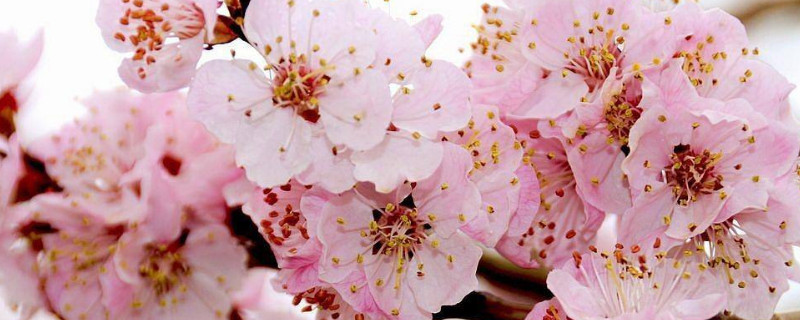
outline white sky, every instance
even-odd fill
[[[52,129],[82,113],[82,108],[75,101],[76,97],[85,96],[97,89],[106,89],[122,85],[115,70],[123,56],[112,51],[106,47],[94,22],[97,0],[0,0],[0,30],[14,29],[23,37],[29,37],[39,28],[44,28],[46,37],[43,58],[34,76],[35,84],[30,107],[21,117],[24,139],[29,140]],[[480,20],[480,5],[485,2],[496,5],[501,0],[392,0],[390,9],[394,16],[407,16],[413,10],[418,10],[420,18],[436,12],[445,16],[444,31],[429,52],[429,57],[448,60],[460,64],[466,56],[457,52],[459,47],[467,48],[474,37],[471,24]],[[800,51],[800,21],[796,18],[775,19],[767,16],[749,27],[752,42],[762,50],[762,58],[776,66],[794,83],[800,83],[800,65],[796,53]],[[800,287],[794,286],[792,294],[785,297],[781,304],[782,309],[800,309]],[[706,6],[734,6],[742,4],[741,0],[706,0]],[[229,56],[228,48],[221,47],[208,55],[204,60]],[[237,57],[255,55],[240,45],[237,49]],[[800,107],[800,89],[792,95],[793,104]],[[5,319],[11,318],[0,310],[0,318]],[[386,6],[382,0],[371,0],[381,6]]]

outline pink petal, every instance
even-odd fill
[[[465,126],[469,120],[471,112],[469,98],[471,85],[466,75],[459,69],[450,63],[442,61],[434,61],[429,68],[420,66],[415,72],[408,76],[408,94],[401,89],[396,95],[392,123],[400,129],[410,132],[417,132],[424,137],[434,139],[439,132],[454,131]]]
[[[123,61],[118,70],[120,77],[129,87],[145,93],[172,91],[187,86],[195,73],[197,63],[202,55],[204,38],[202,34],[190,39],[183,40],[178,43],[168,44],[150,55],[156,59],[154,63],[150,64],[143,60],[135,60],[128,58]]]
[[[249,109],[259,108],[263,112],[255,112],[267,114],[273,110],[271,98],[272,94],[264,74],[260,69],[250,69],[248,61],[242,60],[227,61],[219,60],[214,60],[205,64],[198,70],[189,92],[187,103],[190,112],[194,118],[201,122],[222,141],[228,143],[234,142],[237,129],[241,121],[245,121],[245,112]]]
[[[238,128],[236,142],[236,163],[244,167],[248,178],[263,187],[272,187],[285,184],[292,176],[300,173],[306,169],[311,162],[312,133],[313,129],[311,124],[298,116],[290,109],[278,109],[260,119],[243,124]]]
[[[457,233],[446,239],[441,239],[441,245],[437,248],[433,248],[428,241],[421,250],[417,251],[418,256],[412,260],[405,276],[420,308],[429,312],[435,313],[440,311],[442,305],[450,305],[458,303],[469,293],[477,288],[478,282],[475,274],[482,252],[469,238],[462,234]],[[417,269],[413,267],[417,263],[424,263],[423,271],[425,275],[420,277]]]
[[[479,213],[481,196],[476,186],[468,179],[467,174],[472,167],[472,160],[469,154],[462,148],[450,143],[444,143],[444,155],[441,165],[433,175],[426,179],[418,182],[412,193],[416,207],[423,216],[428,216],[432,214],[437,218],[430,220],[435,232],[441,236],[448,237],[460,227],[474,218]]]
[[[436,14],[438,15],[430,15],[418,22],[413,26],[419,34],[423,40],[428,48],[433,42],[440,34],[443,28],[442,24],[443,16]]]
[[[336,145],[342,144],[356,151],[369,150],[381,142],[385,136],[384,132],[388,128],[391,118],[392,106],[387,79],[378,71],[369,70],[339,85],[331,84],[320,99],[320,106],[321,120],[325,127],[326,136]]]
[[[423,139],[418,139],[399,133],[389,133],[381,144],[369,151],[357,152],[352,155],[351,160],[355,165],[354,176],[359,181],[370,182],[374,183],[377,191],[387,193],[393,190],[405,181],[419,181],[432,175],[441,163],[443,155],[443,148],[442,144]]]

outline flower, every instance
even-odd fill
[[[146,229],[134,230],[122,237],[109,267],[109,274],[102,279],[103,287],[107,294],[104,301],[109,307],[110,317],[122,319],[160,319],[164,317],[181,318],[216,319],[227,316],[232,307],[230,295],[238,288],[245,275],[245,252],[224,226],[212,224],[185,231],[176,238],[162,238]]]
[[[676,33],[683,37],[679,43],[675,56],[684,58],[680,67],[689,79],[695,90],[686,90],[687,93],[694,92],[703,97],[726,101],[744,99],[757,111],[764,114],[767,118],[786,122],[791,121],[791,111],[787,99],[788,95],[795,87],[775,69],[757,58],[759,54],[758,48],[750,48],[745,28],[737,18],[719,9],[704,10],[696,3],[687,2],[679,5],[667,14],[674,19]]]
[[[475,106],[473,110],[473,116],[467,128],[444,136],[447,141],[460,145],[469,152],[473,160],[473,167],[469,172],[470,179],[478,188],[481,194],[482,205],[479,215],[461,230],[492,248],[506,232],[515,214],[520,215],[524,210],[517,211],[520,194],[521,186],[515,172],[521,164],[523,153],[521,145],[516,141],[513,129],[500,121],[499,109],[483,106]],[[527,197],[536,198],[537,194],[528,194]]]
[[[568,158],[575,174],[575,180],[582,190],[585,201],[606,212],[615,213],[623,213],[631,207],[631,197],[627,180],[621,169],[621,164],[630,151],[628,143],[631,130],[643,112],[650,105],[642,103],[642,82],[631,75],[618,79],[608,79],[599,90],[596,100],[574,110],[561,123],[564,136],[573,142],[567,146]]]
[[[509,230],[498,243],[496,249],[504,256],[521,267],[559,266],[570,258],[571,251],[584,250],[593,240],[604,218],[603,213],[583,200],[582,191],[575,181],[573,171],[568,162],[564,144],[560,139],[543,137],[537,126],[536,121],[524,120],[507,122],[515,131],[524,151],[523,165],[517,172],[522,190],[517,215],[518,219],[510,224]]]
[[[351,291],[351,286],[358,288],[366,286],[363,276],[354,275],[339,283],[330,284],[320,279],[319,270],[322,257],[322,245],[317,237],[318,226],[322,209],[329,200],[335,196],[323,190],[303,186],[293,181],[288,184],[274,189],[257,189],[243,208],[244,212],[251,216],[259,225],[259,230],[269,243],[281,269],[273,281],[273,285],[280,291],[294,295],[294,306],[304,302],[302,312],[308,312],[317,308],[317,318],[322,319],[354,319],[358,315],[366,319],[379,318],[383,313],[378,310],[374,299],[368,290]],[[258,307],[264,313],[264,307]]]
[[[126,84],[132,88],[146,93],[171,91],[186,86],[195,72],[197,63],[202,53],[205,40],[213,34],[213,29],[216,23],[216,12],[218,1],[214,0],[102,0],[98,8],[96,22],[102,32],[106,44],[114,50],[123,53],[132,53],[131,57],[125,59],[119,67],[119,75]]]
[[[480,197],[477,188],[468,181],[467,173],[471,165],[470,155],[459,147],[447,143],[443,163],[433,176],[414,185],[408,184],[390,194],[376,193],[371,185],[364,185],[330,200],[323,208],[318,232],[324,255],[320,261],[320,279],[333,284],[341,283],[355,274],[365,278],[361,286],[355,285],[350,288],[352,293],[367,291],[371,293],[381,311],[392,318],[407,319],[428,318],[443,305],[456,303],[478,285],[474,274],[482,251],[457,229],[477,215]]]
[[[89,108],[89,115],[66,126],[51,136],[34,141],[29,150],[33,156],[46,162],[46,171],[64,190],[72,200],[94,208],[92,212],[102,213],[105,218],[112,222],[132,221],[139,218],[133,209],[141,199],[142,189],[154,170],[161,170],[175,186],[178,194],[172,201],[179,201],[187,212],[204,213],[216,212],[217,216],[208,218],[220,222],[224,221],[225,203],[221,190],[224,186],[235,181],[242,174],[233,161],[233,151],[228,147],[224,146],[186,115],[184,97],[178,93],[140,95],[124,90],[97,93],[83,101]]]
[[[28,170],[23,159],[24,155],[17,140],[16,135],[12,135],[7,145],[3,145],[0,149],[0,250],[0,267],[3,271],[0,277],[0,291],[9,305],[25,314],[30,313],[44,305],[44,299],[38,289],[39,283],[38,275],[33,271],[36,259],[36,255],[31,251],[28,244],[22,241],[18,241],[16,231],[24,223],[30,211],[27,203],[25,186],[21,186],[27,176],[33,176]]]
[[[645,112],[631,131],[630,147],[631,153],[622,163],[622,168],[627,176],[635,199],[633,206],[623,217],[621,230],[623,243],[635,243],[663,235],[682,241],[703,232],[714,223],[719,223],[746,209],[766,209],[769,186],[790,170],[800,149],[799,141],[791,132],[777,125],[755,131],[741,119],[708,111],[698,114],[675,107],[673,112],[659,108],[652,108]]]
[[[553,119],[570,111],[581,102],[592,101],[607,79],[629,74],[637,75],[648,68],[655,67],[670,58],[675,46],[674,41],[670,41],[672,33],[671,23],[663,17],[663,13],[653,13],[637,2],[620,0],[596,2],[574,1],[543,1],[524,9],[527,14],[520,35],[520,40],[526,47],[522,52],[530,60],[548,71],[540,89],[549,94],[533,96],[512,113],[518,116],[541,119]]]
[[[630,254],[619,244],[613,253],[593,251],[582,255],[575,252],[572,263],[566,263],[562,268],[554,270],[548,275],[547,286],[554,294],[567,316],[572,319],[692,319],[699,320],[708,319],[721,312],[725,304],[725,296],[712,273],[697,267],[697,263],[673,258],[662,253],[652,254],[644,253],[639,246],[630,247]]]
[[[26,43],[19,40],[13,31],[2,31],[0,34],[0,40],[4,45],[0,52],[0,61],[4,61],[2,70],[0,73],[0,136],[6,139],[15,131],[14,124],[14,116],[19,110],[24,94],[21,90],[20,86],[37,64],[40,58],[43,48],[43,35],[40,31],[31,39]]]
[[[476,28],[479,34],[472,46],[473,55],[465,65],[465,70],[470,77],[474,86],[472,97],[474,103],[498,106],[503,115],[516,109],[533,94],[537,94],[536,90],[546,74],[544,69],[531,62],[524,56],[522,51],[528,49],[521,43],[520,35],[524,22],[524,12],[518,6],[504,7],[493,7],[487,4],[482,7],[484,14],[483,22]]]
[[[440,131],[451,131],[464,126],[467,120],[469,81],[453,66],[440,61],[420,63],[426,47],[426,39],[412,27],[377,10],[370,9],[357,1],[293,1],[262,0],[252,2],[245,18],[244,30],[252,46],[259,50],[267,62],[266,73],[254,62],[242,60],[208,62],[201,68],[191,87],[189,105],[194,116],[223,141],[235,145],[237,163],[244,167],[249,179],[266,188],[283,185],[293,178],[305,184],[319,185],[330,192],[344,192],[358,181],[372,181],[384,192],[389,192],[405,180],[418,181],[431,175],[441,160],[441,146],[432,141]],[[392,98],[390,87],[393,83],[404,85]],[[405,41],[393,41],[394,37],[401,37]]]
[[[144,142],[148,130],[156,120],[156,114],[163,113],[179,96],[175,94],[144,96],[138,96],[126,90],[117,90],[97,93],[82,101],[89,111],[87,116],[63,127],[53,135],[34,141],[28,150],[35,158],[40,159],[46,164],[47,173],[66,190],[66,194],[73,196],[74,200],[88,206],[93,204],[103,208],[92,212],[103,212],[107,219],[119,221],[132,218],[130,208],[138,203],[137,184],[128,182],[140,180],[129,176],[138,160],[144,157]],[[144,112],[139,106],[147,106],[149,112]]]
[[[700,260],[698,267],[704,269],[715,275],[717,281],[724,289],[727,299],[725,310],[745,319],[772,319],[779,298],[788,290],[788,277],[797,274],[791,243],[773,240],[772,236],[780,239],[780,232],[767,232],[753,225],[769,225],[779,228],[788,228],[789,221],[782,221],[775,225],[764,221],[765,211],[752,213],[713,225],[700,235],[694,237],[676,251],[695,256]]]

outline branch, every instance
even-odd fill
[[[468,295],[458,304],[451,306],[444,306],[440,312],[434,315],[433,319],[438,320],[454,318],[469,320],[483,320],[487,319],[500,320],[523,320],[532,308],[530,306],[521,304],[511,303],[489,293],[481,292],[473,292]]]

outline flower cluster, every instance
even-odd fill
[[[36,140],[22,151],[14,135],[10,141],[10,151],[2,162],[2,217],[0,224],[1,260],[5,295],[18,307],[29,309],[43,307],[65,319],[140,319],[181,318],[216,319],[228,314],[232,308],[231,294],[237,290],[246,273],[246,252],[225,224],[229,212],[223,187],[234,183],[244,175],[234,164],[231,148],[222,145],[186,114],[184,97],[177,93],[147,96],[139,96],[120,90],[98,93],[83,101],[90,114],[48,137]]]
[[[548,286],[558,300],[539,305],[529,319],[649,319],[706,319],[722,311],[747,319],[770,319],[779,298],[788,288],[787,278],[795,276],[792,251],[800,215],[800,182],[797,163],[800,146],[800,128],[792,117],[786,97],[794,87],[774,69],[758,60],[759,49],[751,48],[743,26],[737,19],[720,10],[704,10],[694,3],[646,5],[635,1],[507,1],[507,7],[484,6],[485,15],[467,70],[476,86],[472,100],[498,105],[505,120],[514,127],[539,180],[542,204],[528,232],[508,234],[497,250],[522,266],[547,264],[558,269],[548,276]],[[591,242],[598,225],[596,216],[618,215],[617,247],[596,249]]]
[[[758,58],[759,50],[751,47],[741,22],[721,10],[705,10],[692,1],[568,0],[506,0],[504,6],[484,5],[472,56],[463,68],[425,56],[442,29],[442,18],[434,15],[411,24],[359,0],[225,0],[227,12],[218,14],[218,0],[101,0],[96,20],[109,47],[127,55],[118,72],[124,82],[144,95],[124,89],[100,92],[82,100],[88,113],[53,134],[22,145],[15,133],[14,117],[21,105],[20,83],[38,59],[41,37],[26,45],[0,34],[12,50],[0,50],[0,61],[17,61],[0,72],[0,289],[23,316],[42,309],[64,319],[236,319],[427,320],[479,289],[478,266],[484,253],[502,256],[517,267],[550,269],[546,285],[555,297],[535,305],[526,319],[708,319],[722,313],[748,319],[770,319],[790,279],[800,279],[792,251],[800,242],[800,130],[786,99],[795,86]],[[255,61],[235,57],[199,63],[203,52],[234,40],[258,54]]]

